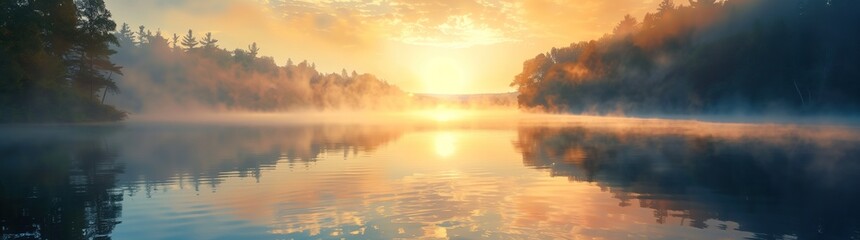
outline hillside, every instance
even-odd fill
[[[772,114],[776,115],[860,113],[860,68],[856,67],[860,61],[860,14],[860,1],[844,0],[759,0],[693,1],[688,5],[676,5],[670,0],[663,0],[654,13],[647,14],[641,22],[628,14],[611,32],[600,39],[575,43],[563,48],[556,48],[525,61],[522,71],[510,85],[519,88],[518,104],[524,108],[536,108],[554,112],[605,114]]]

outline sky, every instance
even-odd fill
[[[610,31],[628,13],[639,19],[647,12],[655,10],[659,0],[386,0],[181,0],[105,0],[106,4],[118,24],[127,23],[135,30],[142,24],[153,31],[160,30],[164,35],[183,34],[190,28],[199,37],[210,31],[217,40],[220,47],[230,49],[245,48],[254,41],[258,44],[262,55],[273,57],[281,66],[291,59],[297,63],[303,60],[313,61],[321,72],[340,73],[342,69],[373,74],[409,92],[445,94],[463,94],[513,92],[509,84],[522,69],[522,62],[554,47],[564,47],[574,42],[595,39]]]

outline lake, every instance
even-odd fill
[[[17,125],[0,127],[0,229],[3,239],[81,239],[110,237],[116,239],[390,239],[395,238],[506,239],[641,238],[662,239],[859,239],[860,231],[860,129],[851,125],[706,123],[697,121],[560,116],[509,117],[491,116],[469,120],[457,119],[457,114],[444,114],[421,121],[403,120],[376,121],[345,118],[318,122],[297,116],[258,121],[252,117],[231,121],[174,121],[142,120],[113,124],[67,125]]]

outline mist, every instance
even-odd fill
[[[247,49],[225,50],[217,45],[218,40],[210,33],[196,35],[191,29],[186,35],[166,37],[159,31],[154,32],[141,25],[135,33],[126,23],[115,33],[120,44],[112,60],[123,66],[123,75],[116,77],[119,91],[115,94],[106,91],[105,102],[132,113],[134,118],[150,118],[160,113],[175,116],[212,113],[260,113],[269,112],[292,113],[341,112],[397,112],[418,109],[454,108],[461,109],[515,109],[514,94],[491,94],[468,96],[427,95],[409,93],[373,75],[344,69],[339,73],[323,73],[318,71],[315,63],[304,60],[296,62],[289,58],[283,66],[277,65],[272,57],[257,56],[261,46],[251,43]]]
[[[599,39],[574,43],[567,47],[555,48],[524,62],[522,71],[511,84],[519,89],[518,103],[521,107],[541,111],[584,114],[651,116],[667,115],[740,116],[856,115],[860,110],[859,85],[856,80],[860,73],[854,66],[860,61],[860,50],[857,46],[860,34],[855,27],[860,21],[855,13],[860,7],[856,1],[788,1],[760,0],[690,1],[689,5],[666,0],[655,6],[655,11],[640,18],[626,15],[612,32]]]
[[[362,109],[392,109],[401,108],[408,104],[409,96],[400,89],[370,74],[347,73],[345,69],[342,73],[319,73],[314,63],[306,61],[295,63],[290,59],[284,66],[278,66],[271,57],[257,56],[260,49],[255,43],[248,44],[248,49],[237,49],[230,51],[217,47],[217,40],[208,32],[199,41],[191,29],[184,37],[174,36],[168,39],[159,32],[153,33],[142,26],[134,34],[126,24],[116,33],[121,47],[112,59],[123,66],[123,75],[117,77],[120,94],[108,96],[106,101],[132,113],[223,111],[296,111]]]

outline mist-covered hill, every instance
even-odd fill
[[[605,114],[777,114],[860,114],[860,35],[860,0],[693,0],[683,5],[664,0],[640,21],[628,14],[617,26],[612,33],[596,40],[573,43],[568,47],[556,48],[525,61],[522,71],[510,85],[518,88],[520,107],[542,109],[554,112]]]
[[[217,39],[209,33],[197,35],[190,30],[183,36],[163,36],[158,30],[154,33],[141,26],[134,32],[125,23],[116,33],[120,46],[112,60],[123,67],[124,76],[117,76],[120,94],[108,96],[106,101],[130,112],[138,112],[238,110],[245,111],[327,110],[348,109],[385,109],[402,107],[406,104],[407,94],[398,88],[370,74],[349,73],[344,69],[342,73],[320,73],[315,64],[304,61],[296,63],[290,60],[283,66],[277,65],[272,57],[258,56],[260,48],[254,42],[246,48],[229,51],[218,46]]]

